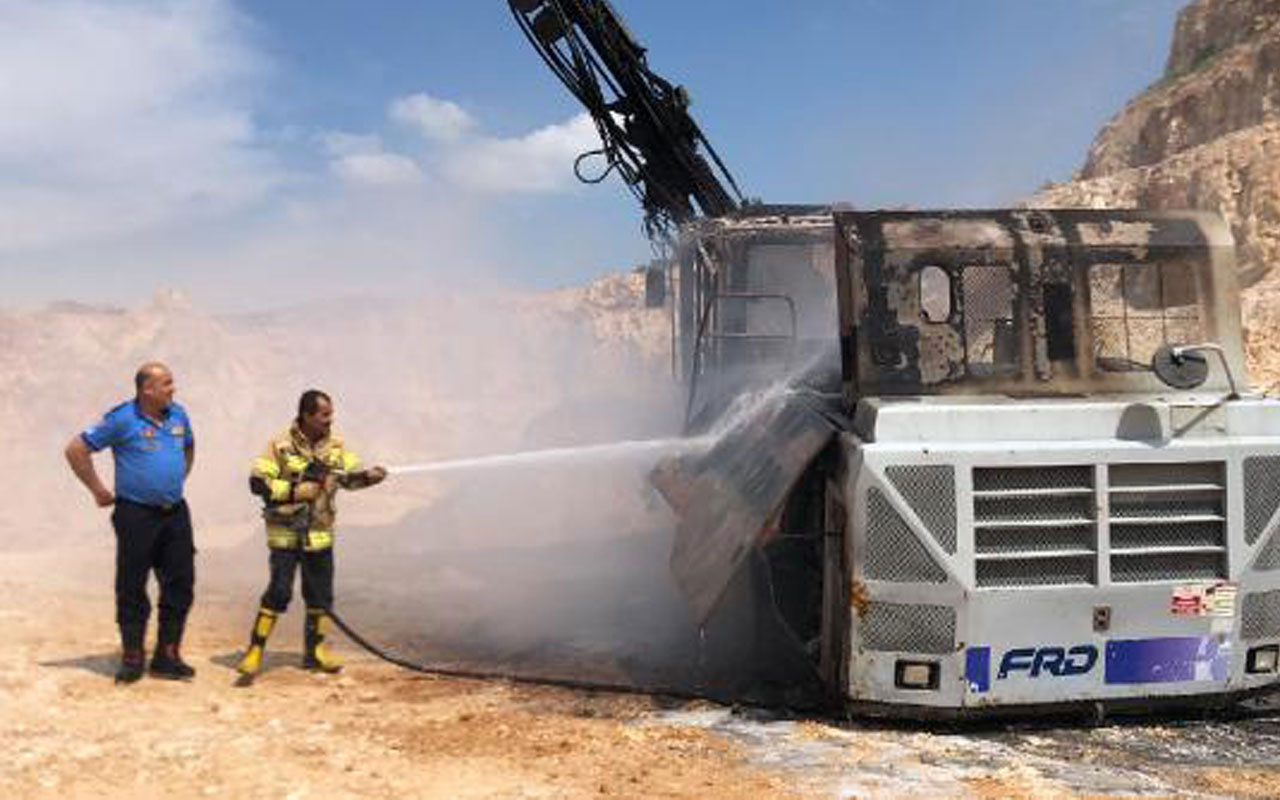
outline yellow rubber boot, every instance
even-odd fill
[[[275,611],[263,607],[259,609],[251,633],[250,644],[245,654],[237,665],[236,669],[244,678],[253,678],[261,671],[265,650],[265,645],[275,625],[278,615]]]
[[[305,643],[304,668],[329,673],[338,673],[342,668],[342,662],[328,652],[324,645],[328,623],[328,618],[323,609],[312,609],[308,608],[305,631]]]

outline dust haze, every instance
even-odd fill
[[[0,390],[0,409],[7,420],[0,443],[33,458],[0,468],[20,501],[0,509],[4,549],[36,548],[54,543],[112,550],[109,522],[67,470],[60,453],[66,440],[130,394],[136,364],[154,358],[170,364],[197,436],[197,463],[187,489],[197,529],[199,579],[194,623],[248,627],[268,573],[257,500],[246,490],[249,461],[292,419],[298,394],[315,386],[333,395],[337,428],[366,463],[399,466],[529,451],[677,437],[683,420],[682,397],[670,377],[669,310],[644,308],[642,275],[619,273],[582,288],[533,295],[460,293],[394,300],[339,298],[261,314],[218,316],[203,312],[198,299],[162,291],[130,310],[63,303],[35,312],[0,312],[0,366],[11,378]],[[381,486],[339,497],[337,607],[352,625],[401,656],[421,661],[614,681],[678,680],[696,659],[696,629],[667,569],[674,519],[645,477],[664,448],[593,447],[584,455],[450,471],[393,475]],[[201,615],[201,602],[226,605],[226,614]],[[110,456],[102,453],[95,464],[109,480]],[[292,623],[275,646],[290,647]],[[297,593],[289,617],[301,618]]]

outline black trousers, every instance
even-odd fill
[[[306,551],[294,549],[271,549],[269,558],[270,582],[261,599],[261,606],[280,613],[285,612],[292,597],[292,587],[297,569],[301,566],[302,595],[308,609],[329,608],[333,602],[334,560],[332,548],[315,551]]]
[[[154,569],[159,587],[158,641],[162,644],[180,644],[187,616],[193,601],[195,575],[194,560],[195,551],[189,510],[184,500],[166,510],[118,499],[111,517],[117,540],[115,588],[117,621],[125,650],[142,650],[151,607],[147,587],[148,574]]]

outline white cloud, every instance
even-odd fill
[[[547,126],[524,136],[512,138],[480,138],[463,144],[445,156],[444,173],[459,185],[483,192],[506,192],[511,191],[542,192],[564,190],[575,183],[571,164],[580,153],[600,148],[600,141],[591,117],[582,113],[563,123]]]
[[[419,165],[410,157],[384,151],[381,137],[376,134],[355,134],[344,132],[327,132],[320,137],[321,144],[330,157],[329,167],[331,171],[345,182],[375,186],[413,185],[421,182],[423,175]]]
[[[377,186],[413,185],[421,182],[423,174],[417,162],[407,156],[384,151],[381,137],[376,134],[355,134],[344,132],[328,132],[319,137],[323,147],[330,157],[329,167],[331,172],[347,183]]]
[[[266,71],[267,65],[246,44],[246,23],[229,0],[124,0],[107,4],[85,0],[0,0],[0,173],[0,255],[44,245],[117,237],[238,209],[260,198],[284,177],[274,157],[256,143],[246,82]]]
[[[579,154],[601,147],[592,118],[584,112],[562,123],[549,125],[517,137],[478,136],[479,121],[456,103],[419,93],[394,100],[389,115],[393,121],[409,124],[425,136],[428,146],[418,162],[407,156],[384,151],[381,137],[377,134],[328,133],[323,139],[334,172],[347,180],[380,184],[402,183],[422,179],[428,170],[437,181],[452,187],[481,194],[520,192],[537,193],[560,192],[576,185],[571,166]]]
[[[393,100],[388,113],[392,120],[412,127],[429,140],[441,142],[454,142],[469,134],[476,126],[476,121],[468,112],[453,102],[432,97],[423,92]]]
[[[376,152],[372,153],[355,153],[343,156],[332,163],[331,167],[338,176],[350,182],[385,186],[416,184],[422,179],[422,173],[416,162],[407,157],[393,153]]]
[[[381,137],[375,134],[355,134],[337,131],[324,133],[320,138],[323,147],[331,156],[338,157],[361,154],[377,153],[382,151],[382,142]]]

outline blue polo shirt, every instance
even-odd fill
[[[118,498],[153,506],[171,505],[182,500],[186,469],[184,449],[194,443],[190,422],[184,408],[175,402],[169,405],[159,423],[142,415],[136,399],[121,404],[110,410],[100,422],[84,431],[81,436],[90,450],[96,452],[108,447],[112,448],[115,467],[115,493]]]

